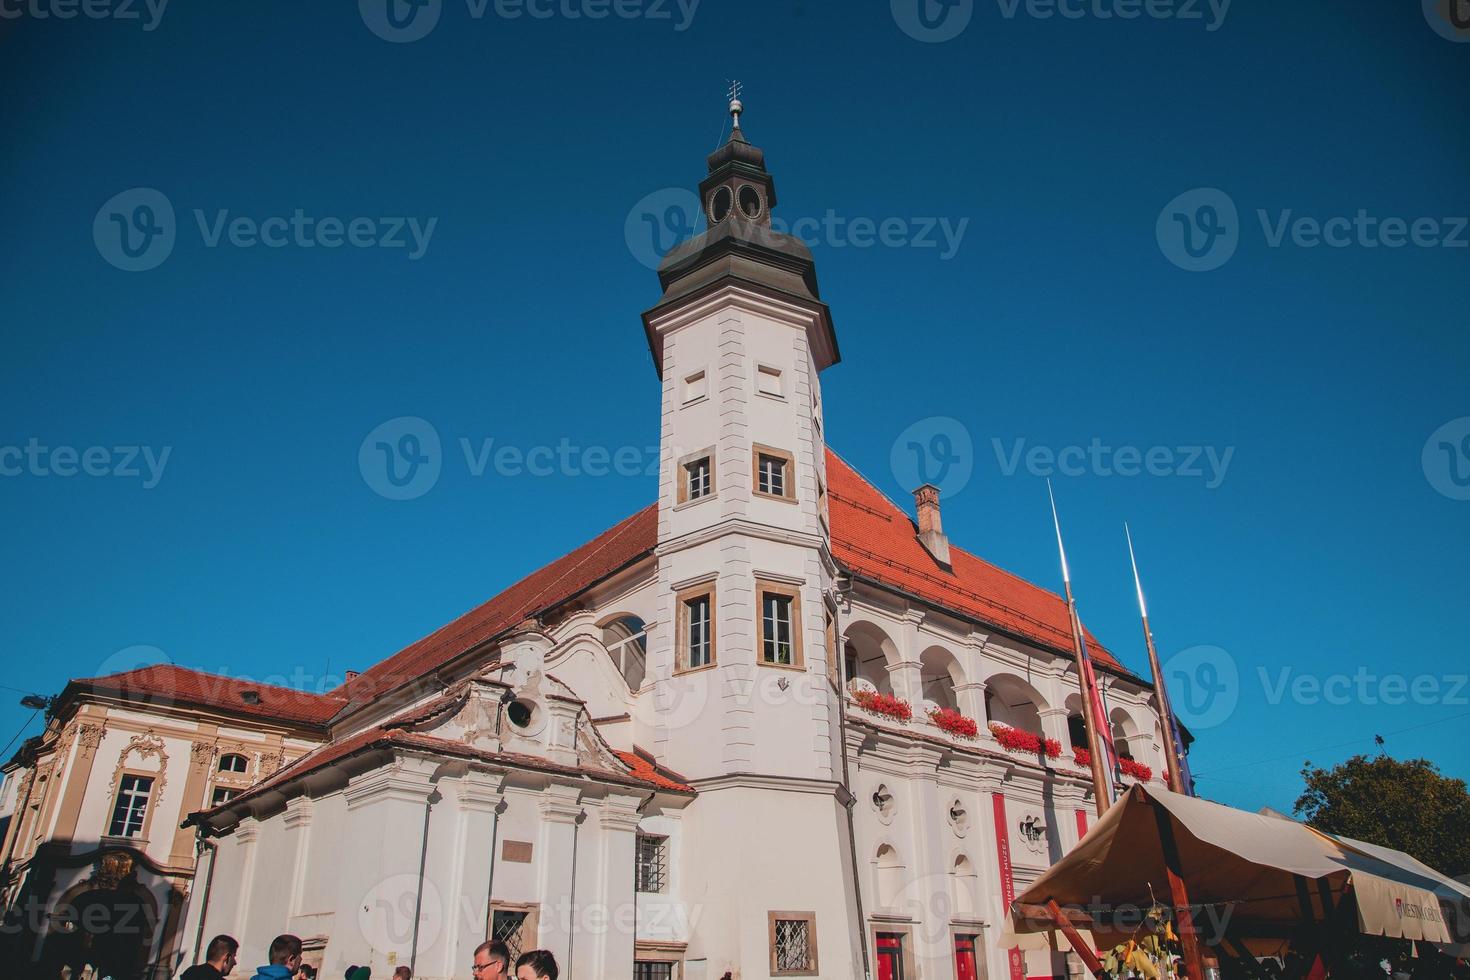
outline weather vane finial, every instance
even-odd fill
[[[733,120],[733,127],[739,130],[740,122],[740,114],[743,110],[743,105],[740,99],[742,84],[737,80],[726,80],[729,84],[728,92],[729,102],[729,111]]]

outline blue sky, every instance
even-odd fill
[[[597,452],[656,445],[658,390],[638,317],[659,295],[647,256],[690,219],[680,211],[722,129],[725,79],[744,80],[747,134],[766,150],[788,227],[803,217],[845,358],[824,376],[829,443],[897,499],[906,499],[914,441],[945,480],[944,525],[955,542],[1050,588],[1060,587],[1043,477],[1053,474],[1083,618],[1134,670],[1146,669],[1121,525],[1132,522],[1161,652],[1193,687],[1200,790],[1232,804],[1290,809],[1303,759],[1332,764],[1386,736],[1388,751],[1470,776],[1464,609],[1470,529],[1470,347],[1464,316],[1470,141],[1461,113],[1470,46],[1440,35],[1418,1],[1265,3],[1136,5],[1016,3],[836,4],[563,0],[538,6],[446,0],[390,22],[376,4],[181,4],[58,20],[52,0],[29,0],[0,26],[3,121],[4,358],[0,360],[0,497],[5,523],[0,741],[27,721],[18,697],[160,654],[188,666],[310,685],[382,658],[653,499],[656,481],[635,464],[595,476]],[[440,441],[437,479],[413,499],[389,499],[358,463],[368,433],[403,416],[424,419]],[[564,445],[577,464],[543,476],[477,458]]]

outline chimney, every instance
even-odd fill
[[[947,536],[943,533],[940,512],[940,490],[932,484],[926,484],[914,491],[920,541],[938,563],[946,567],[950,566],[950,556]]]

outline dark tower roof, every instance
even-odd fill
[[[736,98],[730,108],[734,121],[729,139],[706,158],[708,174],[699,185],[699,196],[708,226],[704,232],[674,247],[659,265],[658,274],[663,291],[661,301],[643,315],[656,369],[662,372],[661,339],[646,324],[666,307],[735,281],[750,288],[810,307],[819,315],[826,342],[813,345],[822,368],[840,359],[829,309],[820,299],[813,257],[805,243],[772,227],[770,213],[776,202],[774,179],[766,169],[764,152],[747,140],[740,126],[741,103]]]

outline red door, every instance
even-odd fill
[[[902,956],[902,934],[888,933],[878,933],[876,943],[878,980],[904,980]]]
[[[956,980],[977,980],[977,973],[976,950],[975,946],[976,936],[972,935],[956,935],[955,940],[955,972]]]

